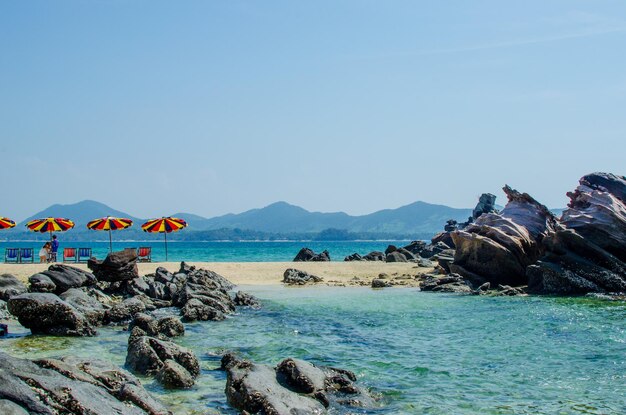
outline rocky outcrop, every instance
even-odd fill
[[[322,278],[297,269],[289,268],[284,272],[283,279],[283,283],[290,285],[302,285],[318,283],[323,281]]]
[[[83,361],[75,358],[53,359],[45,359],[33,361],[15,358],[0,351],[0,413],[7,414],[82,414],[105,415],[117,414],[139,415],[144,414],[165,415],[170,413],[165,407],[148,394],[137,379],[129,373],[106,362],[97,360]]]
[[[373,251],[367,254],[368,255],[363,256],[363,260],[368,261],[385,261],[385,256],[384,252],[378,251]]]
[[[146,310],[146,304],[137,297],[132,297],[127,299],[126,299],[107,310],[104,316],[105,323],[128,323],[136,314]]]
[[[472,293],[472,289],[468,282],[460,275],[456,274],[451,274],[444,276],[428,276],[420,285],[420,290],[423,291],[441,292],[452,293],[465,293],[467,294]]]
[[[187,388],[192,386],[200,372],[199,361],[192,351],[167,340],[150,337],[139,326],[135,326],[132,330],[128,345],[128,351],[125,364],[133,371],[141,374],[154,376],[167,388]]]
[[[97,333],[86,317],[71,305],[53,294],[47,293],[28,293],[12,297],[8,302],[8,309],[11,314],[17,317],[21,325],[30,329],[33,334],[44,334],[66,336],[93,336]]]
[[[528,288],[530,292],[575,295],[597,292],[626,292],[626,177],[605,173],[594,173],[580,178],[579,185],[574,192],[567,193],[570,198],[569,208],[562,213],[561,222],[565,229],[558,229],[542,241],[545,253],[540,260],[527,268]]]
[[[311,261],[316,262],[320,262],[331,261],[329,251],[325,250],[317,255],[313,250],[305,247],[300,250],[296,256],[293,261],[296,262],[306,262]]]
[[[97,281],[96,277],[92,274],[75,267],[61,264],[53,264],[49,266],[48,270],[41,272],[40,274],[48,278],[53,283],[55,288],[54,292],[58,294],[62,293],[72,288],[77,288],[96,285]],[[49,283],[45,280],[48,287],[52,287]]]
[[[354,254],[349,255],[344,258],[344,261],[348,262],[349,261],[362,261],[364,260],[362,256],[361,255],[357,253],[352,253]]]
[[[0,277],[0,300],[8,301],[12,296],[19,295],[27,292],[26,286],[14,276],[10,274],[2,274]]]
[[[88,268],[91,269],[99,281],[115,282],[131,280],[139,277],[137,265],[137,254],[135,250],[130,249],[122,251],[112,252],[102,261],[92,258],[88,259]]]
[[[238,359],[231,354],[226,354],[222,360],[222,367],[227,373],[226,395],[229,403],[238,410],[253,414],[316,414],[325,413],[327,408],[334,411],[341,406],[370,407],[374,406],[374,400],[355,384],[356,376],[351,372],[345,370],[330,368],[321,368],[299,359],[285,359],[275,368]]]
[[[386,258],[386,262],[408,262],[406,256],[401,253],[397,251],[394,251],[387,254],[385,260]]]
[[[184,326],[178,317],[168,316],[157,318],[145,313],[137,313],[129,326],[129,330],[131,330],[135,327],[139,327],[147,336],[154,337],[161,339],[167,339],[184,335],[185,331]]]
[[[372,288],[383,288],[392,287],[392,284],[387,281],[383,280],[385,279],[376,278],[372,280],[371,285]]]
[[[509,201],[501,213],[483,213],[475,221],[463,230],[454,231],[451,235],[456,247],[453,263],[449,264],[450,271],[459,274],[478,286],[487,281],[493,284],[518,286],[527,284],[526,267],[532,264],[540,258],[544,251],[542,243],[543,239],[561,227],[550,211],[527,194],[518,192],[505,185],[504,189]]]
[[[181,313],[184,321],[207,320],[223,320],[227,314],[233,313],[235,309],[235,305],[227,290],[233,289],[234,285],[220,275],[210,271],[186,267],[186,264],[183,264],[179,273],[187,275],[183,283],[173,299],[173,305],[181,308]]]
[[[241,291],[237,291],[233,300],[236,306],[248,307],[252,308],[257,309],[261,308],[261,303],[259,299],[251,295]]]

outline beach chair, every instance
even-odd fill
[[[139,247],[137,250],[138,262],[151,262],[151,247]]]
[[[34,252],[33,248],[20,248],[19,258],[19,262],[22,263],[28,263],[26,262],[34,263]]]
[[[20,249],[18,248],[6,248],[5,251],[5,263],[19,263],[19,255]]]
[[[92,248],[78,248],[77,257],[77,262],[87,262],[92,256]]]
[[[64,248],[63,251],[63,262],[77,262],[77,255],[76,248]]]

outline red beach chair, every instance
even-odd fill
[[[138,261],[141,262],[151,262],[151,247],[139,247],[137,251]]]
[[[63,262],[77,262],[77,255],[76,248],[64,248],[63,251]]]

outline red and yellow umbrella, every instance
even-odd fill
[[[126,218],[120,218],[107,216],[107,217],[95,219],[87,223],[87,228],[92,230],[107,231],[109,232],[110,246],[110,252],[112,252],[112,243],[111,230],[117,230],[124,229],[132,226],[133,220]]]
[[[0,217],[0,229],[6,229],[15,227],[15,225],[16,225],[14,221],[8,218],[4,217]]]
[[[47,218],[31,220],[25,226],[30,230],[34,232],[40,232],[42,233],[49,232],[52,239],[52,232],[63,232],[68,230],[74,227],[74,222],[69,219],[63,218],[59,218],[49,217]]]
[[[166,235],[171,232],[175,232],[187,227],[187,222],[183,219],[171,217],[164,217],[160,218],[154,219],[149,220],[142,225],[142,229],[146,232],[153,233],[164,233],[165,246],[166,262],[167,260],[167,239]]]

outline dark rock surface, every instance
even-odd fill
[[[200,372],[199,361],[192,351],[167,340],[163,340],[148,336],[141,328],[135,326],[129,338],[126,366],[135,372],[146,375],[156,376],[157,380],[167,382],[166,387],[191,387],[193,383],[189,384],[188,380],[196,378]],[[166,365],[167,360],[174,361],[177,365],[170,363]],[[161,374],[164,368],[166,373]]]
[[[349,255],[344,258],[344,261],[362,261],[364,260],[362,256],[361,255],[357,253],[352,253],[354,254]]]
[[[6,301],[13,296],[22,294],[27,292],[27,287],[20,281],[14,276],[10,274],[2,274],[0,277],[0,300]]]
[[[12,315],[16,316],[21,324],[35,334],[45,334],[65,336],[93,336],[97,333],[86,317],[85,317],[74,307],[53,294],[47,293],[28,293],[17,296],[11,298],[8,303],[8,309]]]
[[[322,278],[297,269],[289,268],[284,272],[283,279],[283,283],[290,285],[303,285],[317,283],[324,281]]]
[[[0,351],[0,409],[7,413],[24,413],[53,415],[60,414],[85,414],[102,415],[119,414],[138,415],[142,414],[161,415],[169,414],[168,410],[147,393],[136,378],[127,372],[105,362],[95,360],[85,361],[69,358],[59,360],[55,359],[45,359],[33,362],[28,360],[14,358]],[[136,391],[132,394],[125,392],[129,387]],[[10,412],[6,412],[6,408],[10,408]]]
[[[426,242],[422,241],[412,241],[411,243],[403,247],[406,250],[410,252],[415,256],[418,256],[426,247]]]
[[[103,261],[99,261],[94,258],[89,259],[88,264],[88,268],[92,270],[94,274],[99,281],[114,282],[130,280],[139,277],[137,265],[137,254],[135,250],[123,250],[109,253]]]
[[[4,300],[0,300],[0,320],[5,320],[11,318],[11,316],[9,312],[8,311],[6,302]]]
[[[455,274],[451,274],[444,276],[428,276],[420,285],[420,290],[423,291],[441,292],[454,293],[472,293],[472,288],[464,279],[461,275]]]
[[[32,292],[50,293],[54,293],[57,289],[56,284],[46,275],[39,273],[32,275],[29,279],[29,290]]]
[[[74,287],[59,295],[60,298],[72,306],[86,317],[90,324],[97,326],[102,324],[104,319],[105,313],[109,308],[103,304],[96,298],[89,295],[85,288],[79,289]]]
[[[154,337],[161,339],[166,339],[174,337],[183,336],[185,331],[184,326],[178,317],[168,316],[157,318],[145,313],[137,313],[129,326],[129,330],[131,330],[135,327],[138,327],[145,332],[147,336]]]
[[[473,211],[472,214],[473,219],[479,218],[482,214],[487,213],[492,213],[497,212],[495,206],[496,196],[492,194],[488,193],[484,193],[479,197],[479,201]]]
[[[408,261],[405,255],[400,252],[396,250],[391,252],[386,255],[386,262],[408,262]]]
[[[51,264],[47,270],[40,273],[46,276],[55,284],[56,288],[55,293],[59,294],[68,290],[69,289],[95,285],[97,281],[96,277],[92,274],[75,267],[61,264]]]
[[[259,299],[251,295],[241,291],[239,291],[235,294],[234,301],[233,299],[235,305],[238,306],[250,307],[256,309],[261,308],[261,303]]]
[[[126,299],[107,310],[104,316],[105,323],[125,323],[130,321],[136,314],[146,310],[146,304],[137,297],[132,297]]]
[[[385,261],[385,255],[383,252],[379,251],[372,251],[363,257],[363,260],[368,261]]]
[[[373,279],[371,285],[372,288],[383,288],[390,287],[393,285],[387,281],[386,281],[383,279],[375,278],[377,279]]]
[[[293,261],[296,262],[309,262],[307,261],[321,262],[330,261],[330,253],[326,250],[318,254],[317,254],[311,249],[305,247],[300,250],[296,256]]]
[[[238,359],[231,354],[226,354],[222,360],[222,367],[227,373],[226,395],[229,403],[238,410],[253,414],[317,414],[326,413],[326,409],[335,410],[341,406],[373,407],[374,399],[353,383],[356,379],[353,373],[345,370],[330,368],[320,368],[300,359],[285,359],[275,368]]]
[[[450,246],[449,246],[444,243],[440,241],[433,244],[431,244],[425,247],[420,253],[420,257],[422,258],[429,259],[445,250],[451,249]]]
[[[567,193],[570,198],[569,208],[562,213],[561,223],[566,229],[558,229],[543,240],[544,254],[541,259],[527,268],[528,286],[529,292],[574,295],[578,295],[593,292],[626,292],[626,177],[605,173],[594,173],[580,178],[579,185],[574,192]]]

